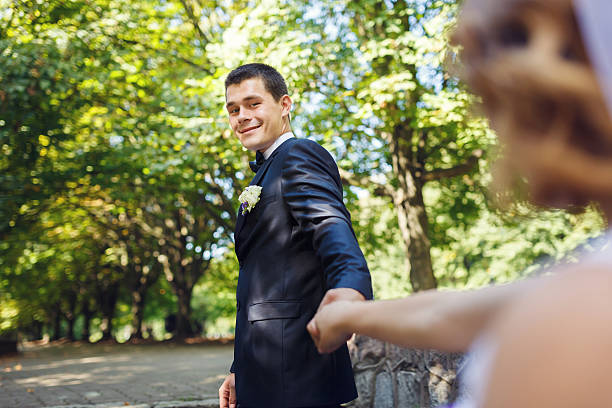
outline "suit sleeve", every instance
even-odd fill
[[[360,249],[350,221],[350,215],[342,200],[342,187],[337,167],[329,152],[315,142],[302,139],[290,147],[283,163],[282,174],[282,188],[284,200],[289,208],[293,220],[298,226],[300,231],[310,239],[323,267],[328,288],[352,288],[363,294],[366,299],[372,299],[371,277],[364,256]]]

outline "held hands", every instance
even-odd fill
[[[317,313],[307,325],[307,329],[316,345],[319,353],[331,353],[352,337],[352,331],[347,328],[348,318],[347,312],[354,304],[354,302],[366,300],[362,294],[353,289],[347,288],[330,289],[325,295],[320,304]]]
[[[235,376],[235,373],[230,373],[225,379],[223,383],[219,389],[219,396],[220,408],[236,408]]]

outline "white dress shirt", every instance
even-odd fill
[[[294,137],[293,133],[290,131],[285,133],[278,137],[274,143],[267,149],[263,153],[265,161],[266,160],[270,157],[273,152],[283,143],[287,140]]]

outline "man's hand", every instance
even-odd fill
[[[345,333],[341,328],[343,307],[349,306],[352,301],[364,301],[365,297],[359,292],[350,288],[335,288],[327,291],[318,308],[317,313],[307,325],[307,329],[316,345],[319,353],[329,353],[334,351],[352,337],[352,333]]]
[[[219,394],[220,408],[236,408],[235,376],[235,373],[230,373],[225,379],[223,383],[219,389]]]

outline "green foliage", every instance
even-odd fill
[[[204,329],[206,334],[212,336],[227,334],[229,332],[233,333],[234,327],[236,308],[236,302],[235,293],[239,266],[233,252],[228,251],[218,258],[210,268],[210,273],[207,274],[194,289],[194,298],[193,302],[194,316],[195,320],[202,322],[206,322]]]
[[[407,274],[407,266],[405,260],[405,250],[397,224],[397,219],[393,205],[383,198],[369,196],[362,192],[359,201],[350,201],[346,204],[353,216],[352,223],[372,276],[373,291],[375,299],[384,299],[402,297],[412,292],[409,281],[405,278]]]
[[[49,325],[57,313],[68,319],[90,306],[99,314],[102,301],[118,297],[118,305],[111,302],[108,320],[125,325],[131,293],[144,292],[164,273],[178,294],[193,287],[204,271],[214,252],[231,242],[234,215],[234,183],[244,184],[240,171],[244,153],[218,123],[222,98],[210,99],[211,88],[221,97],[223,89],[209,77],[196,87],[190,85],[206,71],[207,59],[194,44],[194,30],[183,3],[168,3],[162,7],[150,2],[101,1],[69,3],[51,0],[35,2],[8,2],[2,13],[0,120],[1,215],[3,243],[0,262],[3,290],[3,303],[16,298],[22,327],[38,320]],[[35,291],[27,291],[32,279]],[[117,284],[125,290],[116,292]]]
[[[346,198],[358,238],[371,267],[377,298],[400,297],[410,292],[405,240],[398,226],[397,205],[388,193],[402,190],[402,177],[409,172],[422,181],[434,269],[442,287],[471,287],[514,279],[530,272],[532,262],[557,258],[600,229],[602,222],[593,211],[579,217],[558,213],[526,217],[502,215],[488,207],[485,190],[489,182],[488,153],[496,139],[484,121],[469,115],[474,99],[443,68],[447,34],[457,11],[453,1],[235,1],[57,0],[17,1],[0,0],[0,333],[19,329],[34,337],[40,334],[66,335],[72,321],[77,339],[86,334],[85,316],[90,317],[90,340],[110,336],[126,340],[140,325],[164,339],[163,319],[173,313],[183,314],[187,323],[198,321],[210,335],[232,330],[237,272],[232,233],[236,215],[236,196],[249,181],[249,156],[229,130],[224,105],[224,76],[243,62],[262,61],[277,67],[287,79],[295,105],[293,124],[296,134],[316,139],[333,152],[347,181]],[[478,150],[485,152],[473,167],[451,177],[433,177],[463,164]],[[397,166],[391,151],[394,139],[411,163],[408,167]]]
[[[603,221],[598,213],[591,208],[581,215],[573,215],[558,211],[538,213],[526,208],[519,208],[519,211],[501,215],[494,212],[482,211],[479,219],[470,225],[463,227],[459,225],[447,230],[447,245],[437,247],[432,250],[442,286],[464,288],[472,288],[494,283],[503,283],[538,273],[561,261],[569,261],[565,257],[589,239],[599,235],[603,227]]]

